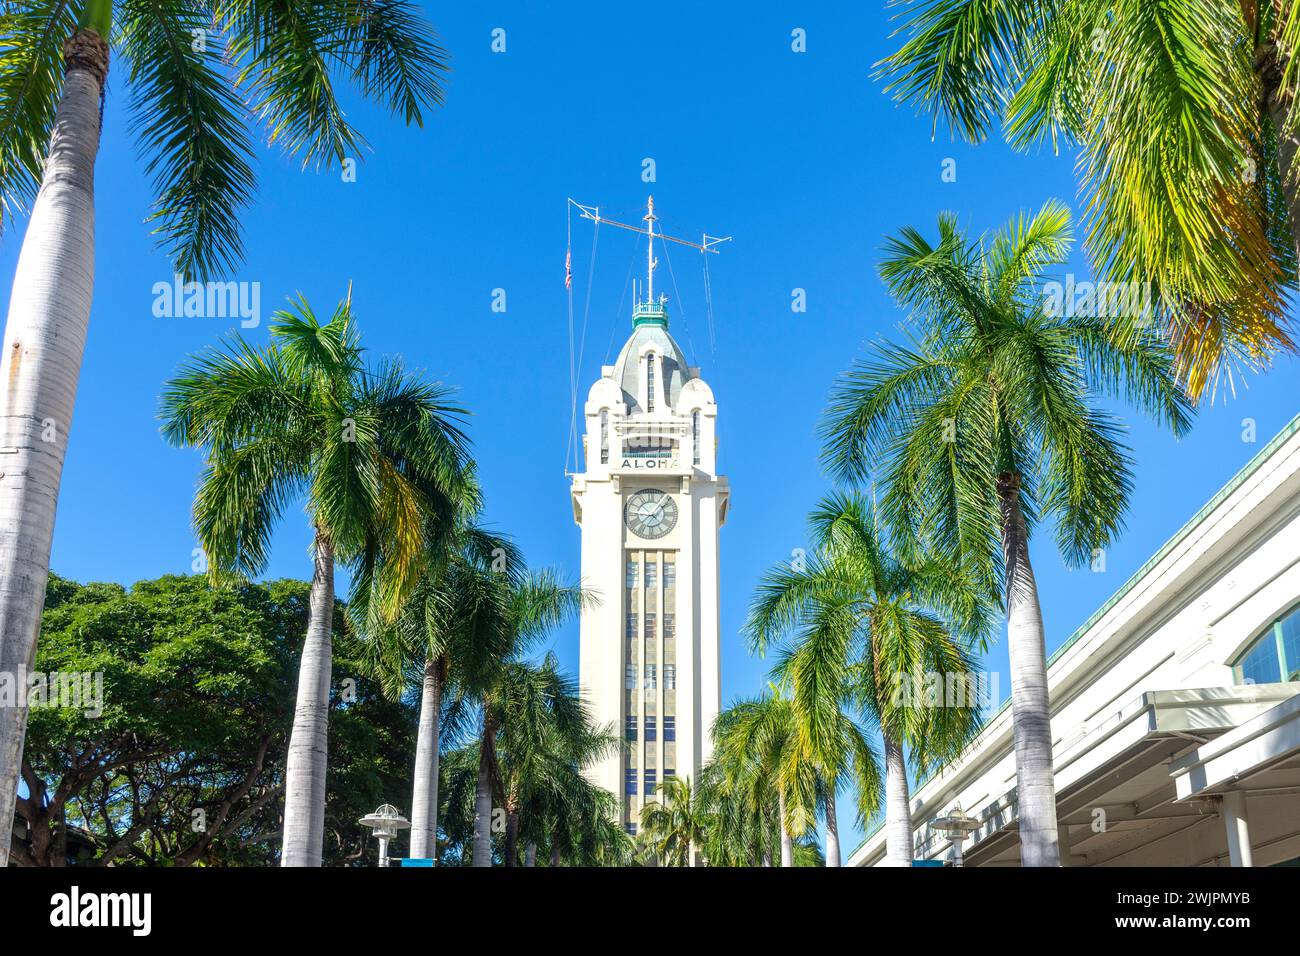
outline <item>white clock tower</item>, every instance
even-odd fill
[[[666,300],[654,298],[654,241],[657,237],[652,198],[646,218],[650,243],[646,297],[634,305],[632,332],[613,366],[604,366],[585,403],[585,471],[573,476],[571,494],[575,520],[582,530],[581,570],[583,583],[601,602],[583,611],[580,629],[580,685],[597,724],[614,726],[627,743],[625,750],[587,768],[590,779],[621,798],[623,824],[633,833],[645,801],[655,798],[657,783],[673,776],[695,778],[711,755],[711,728],[719,709],[719,530],[728,517],[728,480],[717,473],[715,431],[717,409],[712,392],[669,333]]]

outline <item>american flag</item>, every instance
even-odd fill
[[[571,289],[572,283],[571,256],[571,250],[566,250],[565,277],[565,285],[566,289]]]

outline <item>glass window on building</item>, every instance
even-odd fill
[[[627,741],[632,742],[637,740],[637,718],[634,714],[626,718],[625,736]]]
[[[654,589],[657,585],[657,561],[653,558],[647,557],[645,564],[645,586],[647,590]]]
[[[635,663],[631,663],[626,666],[626,689],[635,689],[637,682],[637,667]]]
[[[664,772],[664,781],[666,782],[676,777],[675,768],[667,768]]]
[[[609,460],[608,412],[607,408],[600,411],[600,464],[608,464]]]
[[[675,588],[676,580],[676,572],[675,561],[669,556],[665,556],[663,575],[663,582],[665,589],[671,588]]]
[[[634,822],[630,822],[626,824],[626,831],[629,835],[636,836],[637,832],[637,824]]]
[[[655,409],[655,355],[652,353],[646,355],[646,389],[647,403],[646,408],[647,412],[653,412]]]
[[[657,624],[657,618],[656,614],[650,613],[646,613],[645,618],[645,637],[648,639],[653,639],[657,636],[656,632]]]
[[[647,716],[645,722],[645,736],[644,738],[646,742],[653,742],[657,740],[657,722],[655,717],[651,716]]]
[[[675,664],[664,664],[664,686],[666,690],[676,690],[675,669]]]
[[[1271,683],[1283,681],[1300,681],[1300,606],[1296,606],[1276,621],[1248,647],[1233,665],[1238,683]]]
[[[637,613],[631,612],[626,615],[626,623],[625,636],[630,640],[634,640],[637,634]]]
[[[637,772],[635,768],[630,768],[625,771],[625,793],[628,795],[637,795]]]
[[[663,720],[664,741],[668,742],[672,742],[676,740],[675,729],[676,731],[675,716],[665,716]]]
[[[692,414],[693,456],[693,463],[697,465],[701,462],[700,451],[701,434],[700,429],[700,414],[699,410],[695,410]]]
[[[675,639],[675,614],[664,613],[664,636],[665,640]]]
[[[644,687],[649,690],[655,689],[657,685],[657,666],[654,664],[647,664],[645,672]]]
[[[645,794],[648,796],[654,794],[657,783],[657,775],[656,771],[647,769],[644,774]]]
[[[629,557],[626,563],[626,588],[630,590],[635,589],[638,577],[637,570],[637,562],[635,558]]]

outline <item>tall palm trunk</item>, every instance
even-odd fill
[[[492,805],[492,755],[495,738],[495,725],[489,710],[485,707],[483,736],[480,749],[480,761],[476,785],[472,862],[473,867],[490,867],[492,863],[491,849]]]
[[[322,863],[327,759],[327,730],[331,674],[332,626],[334,603],[334,555],[332,542],[318,528],[315,539],[314,569],[310,595],[310,619],[301,658],[294,720],[287,755],[282,866],[317,867]]]
[[[900,740],[889,730],[882,734],[885,754],[886,774],[886,866],[911,867],[913,852],[909,786],[903,748]]]
[[[412,800],[411,857],[419,859],[431,859],[437,857],[437,831],[441,696],[443,676],[441,659],[426,660],[423,679]]]
[[[834,788],[828,786],[828,793],[826,803],[826,867],[833,867],[837,868],[841,866],[841,854],[840,850]]]
[[[40,190],[35,201],[15,273],[0,362],[0,598],[0,674],[6,674],[20,696],[26,693],[25,675],[34,662],[47,578],[58,493],[89,319],[94,277],[94,167],[100,136],[100,103],[108,68],[108,0],[90,0],[77,31],[64,46],[65,80],[54,123]],[[0,869],[7,865],[27,716],[24,698],[0,709]]]
[[[999,473],[996,488],[1000,507],[1005,570],[1012,705],[1017,781],[1018,820],[1022,866],[1060,866],[1059,855],[1044,631],[1036,584],[1029,558],[1027,530],[1020,502],[1020,476],[1014,472]]]
[[[781,837],[780,864],[783,868],[793,867],[793,840],[786,822],[786,801],[784,792],[778,786],[778,802],[780,837]]]
[[[519,812],[517,808],[508,805],[506,816],[506,827],[503,851],[505,867],[515,867],[519,864],[517,852],[519,827]]]
[[[535,867],[536,863],[537,850],[537,846],[535,842],[531,840],[526,843],[524,862],[524,867]]]
[[[560,864],[561,855],[558,841],[553,841],[549,864],[552,867],[558,867]]]
[[[1261,84],[1263,106],[1271,121],[1277,136],[1278,150],[1278,170],[1293,240],[1300,253],[1300,172],[1295,166],[1297,155],[1300,151],[1300,140],[1290,129],[1287,120],[1292,104],[1292,95],[1283,82],[1287,64],[1285,55],[1273,41],[1269,40],[1255,48],[1254,67]]]

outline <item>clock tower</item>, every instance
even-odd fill
[[[591,387],[584,409],[585,471],[572,476],[571,497],[575,520],[581,528],[581,579],[600,602],[583,610],[580,627],[580,685],[597,725],[614,727],[627,746],[586,769],[590,779],[620,798],[622,824],[634,833],[643,807],[663,780],[676,776],[694,779],[711,756],[711,728],[719,710],[719,531],[728,515],[728,481],[717,473],[715,430],[717,411],[713,393],[670,334],[666,299],[653,297],[654,260],[655,218],[651,199],[647,219],[650,244],[646,297],[634,305],[631,333],[614,364],[602,367],[601,378]]]

